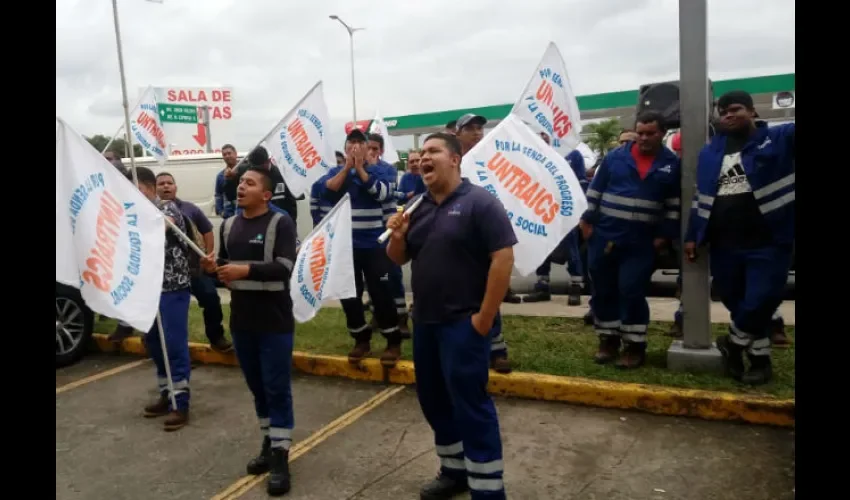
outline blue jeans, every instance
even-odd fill
[[[190,289],[193,296],[197,299],[199,307],[202,309],[205,328],[205,333],[211,344],[215,343],[224,337],[223,316],[220,299],[213,278],[206,275],[192,277],[190,284]]]
[[[190,393],[189,383],[191,370],[191,364],[188,343],[188,314],[190,299],[190,292],[188,288],[181,290],[162,293],[159,306],[163,327],[168,359],[164,357],[156,321],[145,337],[145,345],[156,366],[159,390],[162,396],[168,397],[167,375],[165,363],[169,363],[177,406],[180,411],[187,411],[189,407]],[[169,408],[173,410],[171,403],[169,398]]]
[[[247,384],[253,395],[256,413],[261,430],[266,435],[270,437],[273,448],[289,449],[292,442],[292,430],[294,426],[294,417],[291,385],[292,357],[294,333],[244,333],[232,330],[231,334],[237,357]]]

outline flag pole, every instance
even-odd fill
[[[129,111],[129,107],[124,66],[122,46],[119,23],[117,0],[112,0],[115,35],[116,35],[116,46],[117,50],[124,112],[124,126],[127,144],[130,144],[130,156],[132,179],[137,188],[139,184],[132,144]],[[164,332],[162,325],[161,314],[158,305],[156,320],[159,337],[163,354],[167,380],[167,384],[169,395],[173,409],[177,410],[177,405],[166,342]],[[167,218],[165,220],[169,222]]]

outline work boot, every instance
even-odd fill
[[[771,381],[772,377],[772,368],[771,357],[768,355],[755,356],[748,353],[748,357],[750,361],[750,369],[745,373],[741,379],[742,382],[748,385],[762,385]]]
[[[784,322],[781,318],[779,319],[772,320],[771,325],[771,342],[773,347],[782,348],[790,347],[790,339],[786,336]]]
[[[113,343],[120,344],[127,338],[133,335],[134,331],[133,327],[126,325],[118,324],[113,332],[108,336],[108,340]]]
[[[743,359],[743,347],[733,343],[728,335],[718,336],[715,342],[718,349],[722,355],[726,371],[729,376],[738,381],[741,381],[745,370]]]
[[[622,369],[634,369],[644,365],[646,358],[646,343],[630,342],[625,342],[623,351],[615,364],[616,367]]]
[[[411,339],[411,333],[408,322],[409,318],[408,314],[404,313],[399,315],[399,331],[402,339]]]
[[[233,351],[233,344],[224,337],[221,337],[216,340],[210,342],[210,347],[215,351],[222,353],[228,353]]]
[[[460,479],[453,479],[443,475],[439,474],[436,478],[423,486],[420,490],[420,500],[448,500],[469,490],[468,483],[466,478]]]
[[[534,289],[531,293],[522,298],[521,302],[543,302],[551,300],[551,294],[548,279],[538,279],[538,282],[535,284]]]
[[[683,338],[683,333],[681,325],[679,322],[674,321],[674,322],[669,330],[666,334],[668,337],[679,338]]]
[[[269,471],[271,458],[271,443],[270,439],[267,435],[263,440],[261,450],[259,455],[249,461],[246,467],[247,474],[252,475],[260,475]]]
[[[518,304],[523,302],[523,298],[516,294],[509,288],[504,299],[504,302],[515,304]]]
[[[588,310],[588,311],[583,317],[583,321],[585,326],[592,326],[594,323],[594,318],[592,310]]]
[[[401,353],[401,347],[400,343],[388,343],[386,348],[382,354],[380,360],[382,365],[388,367],[394,367],[398,361],[400,357]]]
[[[579,306],[581,303],[581,286],[576,283],[572,283],[569,288],[568,295],[568,306]]]
[[[497,372],[503,374],[507,374],[511,373],[512,369],[510,361],[506,355],[498,355],[491,358],[491,368]]]
[[[164,416],[169,414],[169,403],[168,398],[164,395],[160,395],[159,399],[155,403],[145,406],[143,416],[146,418],[155,418]]]
[[[270,472],[267,485],[267,494],[270,496],[282,496],[289,492],[291,487],[291,481],[288,461],[289,455],[289,451],[281,448],[275,448],[271,450],[270,465]]]
[[[594,357],[595,364],[606,364],[615,360],[619,354],[619,350],[621,345],[621,340],[619,336],[613,335],[600,335],[599,345],[598,350]]]
[[[184,427],[188,422],[188,410],[174,410],[169,413],[168,416],[164,422],[164,431],[170,432],[178,430]]]
[[[365,341],[361,342],[357,342],[352,350],[349,352],[348,357],[349,363],[354,364],[361,362],[363,358],[371,354],[371,349],[369,341]]]

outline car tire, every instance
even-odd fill
[[[70,365],[80,360],[88,349],[94,325],[94,314],[85,304],[78,290],[57,283],[56,288],[56,367],[58,368]]]

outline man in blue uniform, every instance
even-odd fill
[[[355,280],[357,292],[356,297],[341,300],[346,317],[347,327],[356,344],[348,354],[349,362],[356,364],[371,352],[372,328],[366,323],[362,298],[365,281],[374,307],[378,325],[387,341],[387,346],[380,358],[384,366],[394,366],[401,354],[401,341],[396,310],[389,282],[389,275],[392,265],[385,252],[384,245],[377,242],[385,227],[383,205],[393,200],[396,173],[389,175],[386,169],[377,164],[369,165],[366,160],[367,150],[367,136],[355,127],[346,138],[346,163],[344,167],[333,167],[317,183],[315,194],[317,199],[323,200],[333,207],[346,192],[350,195],[352,210],[352,238]]]
[[[296,254],[296,230],[290,216],[271,211],[269,202],[274,193],[274,183],[267,168],[252,166],[242,174],[237,191],[237,203],[242,210],[240,214],[226,220],[221,226],[219,256],[217,262],[213,251],[202,261],[206,272],[216,272],[218,277],[231,291],[231,306],[230,327],[238,360],[247,384],[253,395],[256,413],[264,437],[260,454],[247,464],[247,473],[253,475],[270,472],[267,488],[269,495],[284,495],[290,488],[288,457],[294,425],[291,384],[291,370],[294,328],[292,305],[288,285]]]
[[[144,407],[144,418],[166,417],[163,423],[165,431],[174,431],[186,426],[189,416],[191,364],[188,343],[188,315],[190,300],[190,281],[187,244],[170,229],[166,228],[165,260],[162,290],[159,307],[167,353],[163,353],[156,321],[144,337],[145,346],[155,363],[160,396],[156,402]],[[156,177],[148,167],[137,167],[138,188],[152,202],[185,234],[186,228],[184,217],[174,202],[159,199],[156,194]],[[172,407],[165,363],[169,364],[177,408]],[[128,171],[127,178],[132,180],[132,174]]]
[[[718,98],[719,130],[700,153],[697,169],[697,186],[685,240],[685,257],[694,261],[699,247],[710,243],[709,259],[714,288],[731,315],[729,335],[718,338],[716,343],[726,359],[729,376],[746,383],[755,385],[769,382],[772,377],[770,329],[771,319],[781,302],[790,267],[795,233],[795,123],[768,128],[766,122],[754,120],[757,116],[751,95],[742,91],[731,91]],[[750,368],[745,370],[743,358],[745,351],[750,361]]]
[[[584,283],[584,274],[579,247],[579,229],[575,228],[567,234],[553,251],[536,270],[537,280],[533,292],[523,297],[523,302],[539,302],[551,300],[550,285],[551,263],[567,264],[567,269],[570,276],[570,285],[568,291],[568,305],[576,306],[581,304],[581,293]],[[565,158],[574,172],[583,190],[586,190],[587,183],[584,158],[577,149],[569,153]],[[546,143],[550,145],[550,137],[544,131],[539,134]]]
[[[427,137],[423,147],[421,167],[428,191],[416,211],[408,218],[401,214],[393,215],[387,226],[394,230],[386,253],[400,266],[411,260],[414,291],[414,358],[419,402],[425,417],[435,434],[435,443],[441,466],[439,476],[421,489],[420,499],[448,499],[469,489],[473,500],[504,499],[502,448],[496,408],[487,392],[490,340],[495,334],[494,323],[508,286],[513,265],[513,246],[518,242],[503,205],[486,190],[470,183],[460,175],[461,147],[457,139],[449,134],[438,133]]]
[[[484,126],[487,122],[485,117],[471,113],[467,113],[456,120],[456,136],[461,146],[462,157],[478,144],[484,135]],[[501,314],[496,315],[494,326],[496,333],[492,338],[491,353],[491,367],[498,372],[505,374],[510,373],[512,369],[508,356],[508,348],[502,332]],[[505,302],[518,304],[522,302],[522,298],[513,292],[509,287],[503,300]]]
[[[407,166],[407,170],[400,179],[396,195],[396,199],[398,203],[405,204],[416,195],[424,193],[426,189],[420,173],[420,152],[416,150],[412,150],[408,152]]]
[[[580,222],[588,247],[588,260],[593,287],[592,304],[595,329],[601,339],[594,360],[601,365],[615,360],[618,368],[637,368],[645,362],[647,326],[650,318],[646,294],[653,274],[657,249],[679,234],[680,215],[680,159],[662,143],[664,133],[662,116],[655,112],[643,112],[637,118],[637,140],[608,153],[595,174],[587,192],[588,208]],[[619,349],[624,343],[622,355]]]
[[[238,160],[236,149],[232,144],[225,144],[222,148],[222,157],[225,163],[225,167],[217,174],[215,184],[215,214],[225,219],[233,216],[236,206],[236,183],[227,183],[228,179],[233,177],[236,173],[233,169],[237,166]]]

